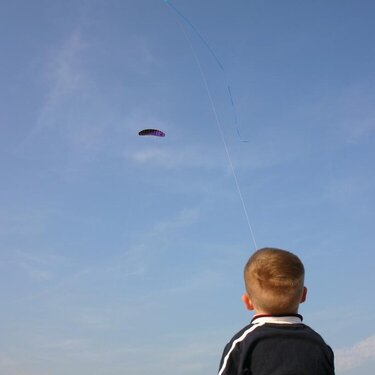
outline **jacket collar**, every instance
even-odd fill
[[[283,314],[278,315],[258,314],[260,315],[255,315],[252,320],[251,323],[256,324],[275,323],[273,324],[298,324],[302,323],[303,317],[299,314],[287,314],[283,315]]]

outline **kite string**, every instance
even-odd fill
[[[192,22],[171,3],[170,0],[163,0],[178,16],[182,21],[189,26],[198,37],[208,50],[216,62],[222,73],[226,82],[227,90],[232,108],[234,116],[234,123],[236,127],[236,131],[239,139],[242,142],[249,142],[246,140],[242,139],[238,125],[238,119],[236,107],[232,94],[231,88],[228,80],[226,72],[224,66],[220,60],[217,56],[212,48],[206,40]]]
[[[181,28],[186,39],[190,47],[192,53],[201,75],[206,91],[215,120],[226,154],[235,183],[240,200],[242,204],[243,209],[250,232],[251,238],[256,249],[258,248],[255,237],[253,229],[251,224],[247,210],[243,197],[235,170],[232,160],[222,128],[217,112],[217,111],[209,86],[203,69],[199,59],[190,39],[182,23],[178,20]],[[165,0],[166,3],[182,17],[186,20],[186,19],[170,2]],[[202,37],[200,37],[213,55],[222,68],[221,64],[212,50],[204,40]],[[230,89],[228,85],[228,89],[230,93]],[[196,31],[199,35],[198,31]]]

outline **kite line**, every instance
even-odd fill
[[[236,132],[240,141],[243,142],[249,142],[242,138],[239,130],[238,123],[238,119],[236,107],[235,102],[234,102],[231,89],[227,76],[224,66],[213,50],[209,44],[190,20],[183,14],[168,0],[164,0],[164,1],[184,23],[188,25],[198,37],[208,50],[216,62],[222,73],[224,77],[226,82],[227,90],[233,112],[234,116],[234,123],[236,127]]]
[[[185,23],[196,33],[199,38],[208,49],[220,68],[226,77],[224,67],[208,43],[189,19],[185,16],[168,0],[163,0],[174,12],[177,16],[182,30],[189,45],[203,80],[206,91],[216,123],[226,154],[239,196],[250,232],[251,238],[256,249],[258,248],[254,233],[243,197],[238,180],[224,134],[213,98],[204,72],[197,54],[181,20]],[[229,84],[227,82],[227,88],[235,115],[235,120],[237,123],[237,117],[234,103]],[[241,140],[239,131],[237,126],[237,133]]]

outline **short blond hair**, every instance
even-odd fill
[[[288,251],[275,248],[262,248],[254,253],[249,259],[245,266],[244,273],[245,284],[247,293],[255,306],[265,312],[271,314],[279,314],[294,313],[298,311],[298,307],[303,293],[304,285],[304,267],[300,259],[295,255]]]

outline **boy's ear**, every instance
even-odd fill
[[[242,301],[243,301],[245,306],[247,310],[254,310],[254,307],[251,301],[249,296],[246,293],[242,295]]]
[[[307,288],[305,287],[304,286],[303,291],[301,298],[300,303],[302,303],[306,301],[307,292]]]

